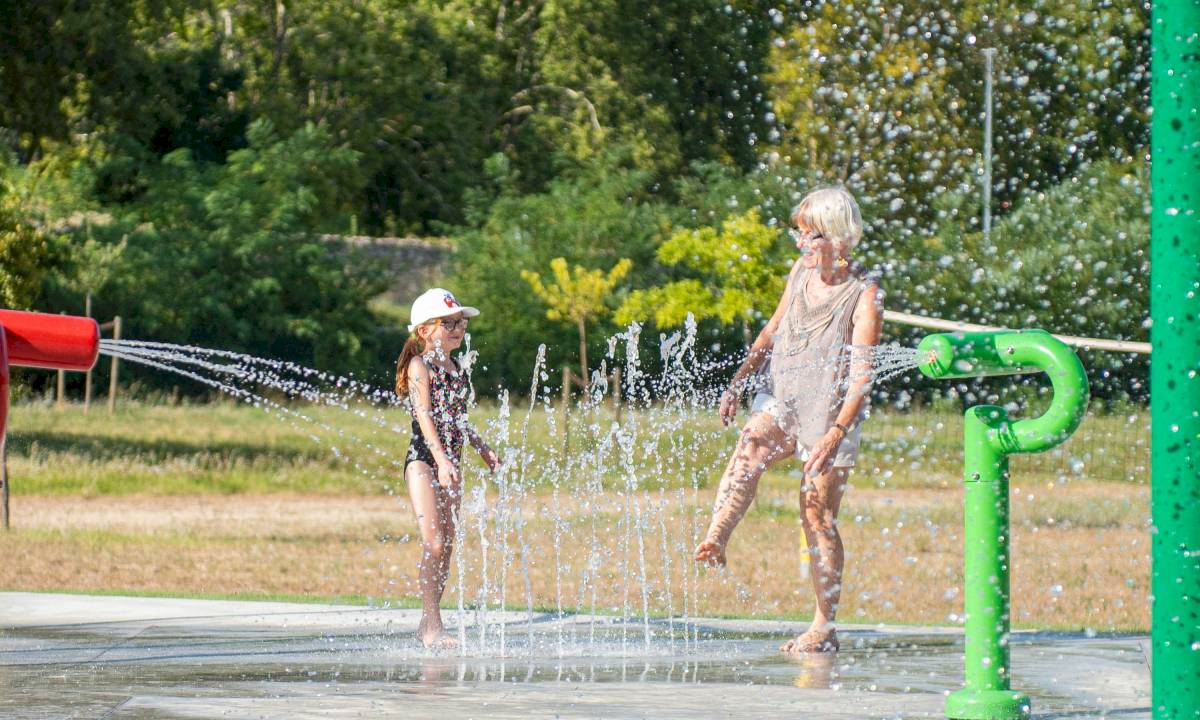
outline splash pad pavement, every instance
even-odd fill
[[[801,713],[820,718],[942,718],[946,694],[962,687],[963,639],[957,628],[843,625],[843,648],[837,654],[786,656],[776,651],[780,642],[804,629],[802,623],[755,620],[697,619],[689,640],[668,632],[667,620],[652,621],[649,643],[640,624],[623,638],[620,618],[557,614],[493,613],[486,623],[505,625],[508,638],[504,657],[480,643],[476,613],[463,616],[466,648],[431,653],[414,640],[420,611],[347,606],[0,592],[0,714],[8,718],[339,718],[392,716],[410,718],[642,718],[754,717]],[[1034,718],[1151,717],[1145,637],[1015,632],[1011,646],[1014,681],[1032,700]],[[458,631],[459,617],[452,610],[445,616],[452,634]]]

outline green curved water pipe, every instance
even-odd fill
[[[1030,716],[1030,698],[1011,689],[1008,645],[1010,628],[1008,455],[1041,452],[1064,442],[1079,425],[1089,402],[1089,385],[1080,361],[1072,349],[1043,330],[1014,331],[936,334],[925,337],[918,347],[926,359],[919,369],[928,377],[942,379],[1038,372],[1046,372],[1053,386],[1051,405],[1039,418],[1011,420],[1002,407],[984,405],[969,407],[964,416],[964,471],[965,493],[964,524],[965,688],[948,695],[946,717],[958,720],[1005,720]]]

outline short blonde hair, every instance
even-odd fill
[[[862,219],[859,207],[853,197],[842,187],[828,187],[816,190],[806,195],[792,211],[791,219],[794,224],[802,223],[828,238],[847,254],[853,250],[861,238],[863,231]]]

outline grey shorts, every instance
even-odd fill
[[[838,452],[834,460],[833,467],[839,467],[850,468],[855,466],[861,440],[861,423],[856,423],[850,430],[838,448]],[[766,412],[778,421],[778,402],[774,396],[768,393],[758,392],[753,399],[750,410],[751,415],[760,412]],[[811,447],[797,442],[795,455],[801,462],[806,461],[811,453]]]

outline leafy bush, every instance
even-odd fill
[[[521,389],[530,376],[539,343],[548,345],[547,366],[555,369],[578,361],[578,331],[573,326],[547,319],[545,307],[521,273],[546,269],[556,257],[569,264],[593,268],[612,268],[623,258],[631,259],[630,284],[645,284],[653,274],[653,252],[663,224],[667,222],[664,205],[653,195],[651,174],[631,167],[627,156],[612,152],[552,182],[545,192],[520,196],[513,188],[511,171],[503,158],[494,158],[490,165],[496,194],[489,204],[483,199],[473,214],[477,226],[456,229],[449,286],[464,303],[478,306],[483,314],[471,324],[473,343],[482,355],[475,373],[477,389],[492,393],[500,387]],[[616,325],[597,320],[589,334],[589,357],[598,358],[606,337],[616,331]]]
[[[356,153],[334,143],[326,130],[309,124],[285,139],[277,136],[269,122],[258,121],[249,128],[247,148],[231,153],[223,166],[196,162],[188,149],[171,152],[149,171],[146,192],[135,201],[117,209],[112,223],[92,228],[93,241],[78,232],[65,239],[69,250],[93,255],[119,248],[110,271],[95,288],[100,316],[119,314],[126,318],[126,336],[210,346],[287,359],[337,372],[367,371],[375,361],[377,326],[366,304],[387,286],[381,270],[349,250],[325,241],[313,232],[321,217],[336,211],[352,191]],[[88,267],[78,265],[58,277],[52,291],[61,298],[78,285],[78,275]]]
[[[27,209],[21,199],[5,180],[0,186],[0,306],[10,308],[29,309],[39,290],[44,277],[58,260],[47,237],[33,225]]]

